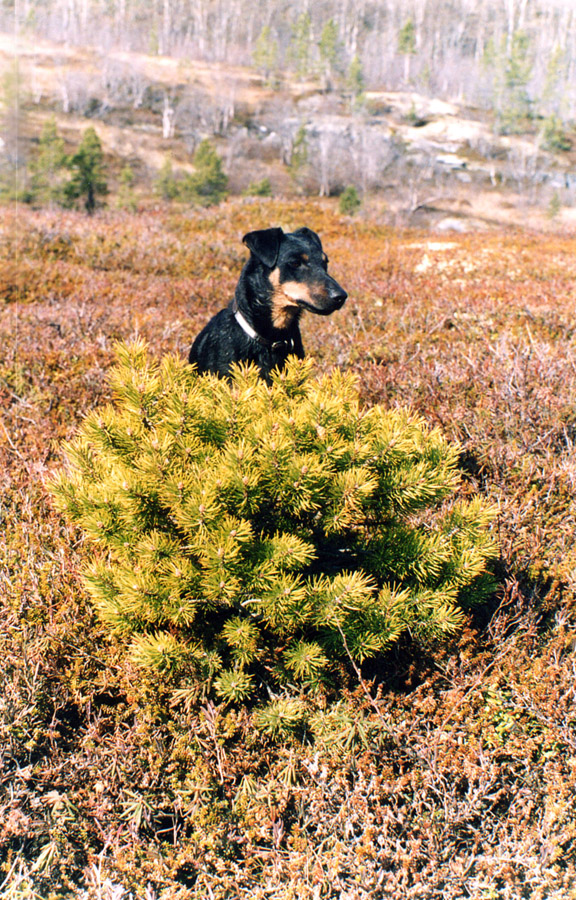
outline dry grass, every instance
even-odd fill
[[[21,211],[6,213],[1,236],[0,391],[3,414],[0,423],[0,646],[4,662],[0,710],[0,895],[13,898],[265,898],[535,898],[561,900],[576,896],[574,589],[576,382],[574,330],[576,238],[518,231],[439,238],[338,217],[331,203],[233,202],[203,213],[82,214]],[[362,684],[327,717],[325,740],[272,746],[253,736],[247,714],[210,706],[200,710],[173,705],[169,690],[159,695],[127,662],[91,614],[75,577],[84,543],[49,507],[42,480],[60,461],[60,446],[87,412],[108,396],[107,376],[114,340],[142,335],[156,354],[183,353],[208,316],[230,299],[244,254],[239,240],[245,231],[272,224],[307,225],[321,232],[335,276],[351,293],[345,308],[328,320],[305,319],[305,344],[322,369],[337,364],[360,372],[365,401],[412,405],[462,444],[468,487],[500,503],[501,591],[449,647],[403,646],[364,671]]]

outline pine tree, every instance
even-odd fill
[[[58,133],[55,117],[51,116],[45,123],[39,141],[39,147],[37,156],[30,165],[31,175],[30,187],[32,200],[42,206],[51,206],[63,204],[65,197],[65,187],[66,183],[65,174],[67,159],[64,147],[64,141]]]
[[[178,196],[179,189],[178,182],[175,176],[171,157],[167,156],[164,161],[154,184],[155,191],[163,200],[170,201],[174,199]]]
[[[278,64],[278,42],[273,39],[270,27],[265,25],[256,41],[254,50],[252,56],[254,64],[264,79],[266,83],[272,83]]]
[[[555,115],[551,115],[544,120],[542,130],[543,147],[552,152],[567,152],[571,150],[572,146],[572,142],[568,135],[561,119]]]
[[[260,197],[271,197],[273,194],[272,186],[269,178],[266,177],[258,181],[254,181],[249,184],[244,193],[245,196]]]
[[[339,199],[339,212],[345,215],[355,215],[361,207],[362,203],[355,186],[349,185],[342,192]]]
[[[416,28],[413,20],[409,18],[401,29],[398,35],[398,51],[404,58],[404,82],[407,84],[410,78],[410,62],[411,58],[416,52]]]
[[[547,210],[547,217],[552,220],[556,218],[560,214],[562,206],[561,203],[560,198],[557,191],[554,191],[548,205]]]
[[[134,190],[134,185],[135,179],[134,172],[129,163],[126,163],[121,170],[119,180],[120,184],[117,196],[117,204],[118,208],[135,212],[137,208],[136,196]]]
[[[365,81],[360,57],[357,54],[351,61],[347,71],[346,86],[351,98],[351,107],[353,110],[360,107],[364,100]]]
[[[298,78],[305,79],[310,75],[312,62],[311,60],[312,38],[312,22],[310,14],[307,12],[300,14],[294,26],[289,51],[289,57],[293,64]]]
[[[194,154],[193,161],[195,173],[184,176],[179,187],[179,193],[182,198],[208,206],[218,204],[225,198],[228,184],[228,179],[223,170],[222,161],[215,148],[209,140],[205,139],[198,146]]]
[[[526,119],[532,116],[532,102],[528,93],[528,85],[533,69],[533,55],[529,36],[523,31],[515,31],[507,43],[504,37],[499,45],[493,40],[488,41],[485,49],[484,58],[485,67],[493,74],[494,104],[497,120],[497,131],[506,134],[521,132],[526,127]]]
[[[309,153],[308,141],[306,129],[306,125],[302,122],[294,138],[289,166],[291,176],[295,183],[299,184],[308,165]]]
[[[531,116],[531,102],[527,88],[533,67],[533,58],[530,47],[530,37],[523,31],[517,31],[513,34],[504,74],[505,95],[504,122],[504,131],[513,133],[523,128],[523,120]]]
[[[323,66],[323,70],[325,90],[331,90],[335,74],[339,71],[342,54],[342,46],[340,40],[338,27],[334,19],[330,19],[324,26],[320,38],[318,45],[320,56]]]
[[[66,451],[70,470],[56,476],[51,487],[59,507],[82,529],[95,549],[83,577],[101,619],[125,640],[136,664],[164,678],[184,678],[204,692],[238,704],[273,691],[286,697],[260,711],[261,727],[271,733],[298,718],[301,701],[289,696],[294,689],[303,696],[328,685],[335,672],[384,652],[406,631],[421,639],[440,638],[456,631],[463,622],[465,608],[487,596],[494,586],[488,567],[497,550],[488,527],[494,512],[478,499],[458,499],[458,448],[408,410],[362,409],[353,375],[337,372],[315,379],[312,362],[293,359],[268,387],[253,367],[236,367],[232,383],[201,375],[176,357],[152,362],[143,343],[120,347],[111,380],[117,403],[89,415]]]
[[[92,126],[84,131],[81,143],[77,151],[69,160],[69,165],[72,172],[72,176],[65,189],[67,200],[72,203],[81,198],[84,198],[84,205],[89,215],[93,214],[96,208],[98,197],[107,194],[108,190],[104,174],[104,157],[101,143],[97,133]]]

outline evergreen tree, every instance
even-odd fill
[[[291,177],[297,183],[299,183],[307,166],[309,155],[308,141],[305,124],[302,122],[295,136],[293,143],[289,166]]]
[[[557,191],[555,191],[550,199],[547,209],[547,217],[551,220],[555,219],[560,213],[562,207],[560,199]]]
[[[531,116],[531,101],[527,91],[527,87],[533,68],[533,60],[530,45],[530,40],[525,31],[517,31],[513,35],[504,75],[504,82],[506,95],[504,113],[505,131],[514,132],[522,128],[522,120]]]
[[[228,179],[223,170],[222,161],[213,145],[209,140],[205,138],[199,145],[194,153],[193,162],[196,171],[191,175],[184,176],[179,190],[180,196],[185,199],[201,203],[206,206],[217,204],[225,198],[228,184]]]
[[[270,83],[276,71],[278,64],[278,43],[272,37],[271,28],[265,25],[256,41],[254,50],[252,56],[254,64],[266,82]]]
[[[571,150],[572,143],[560,118],[552,114],[544,120],[542,132],[543,142],[544,149],[554,152],[566,152]]]
[[[173,166],[171,157],[167,156],[164,161],[156,179],[154,186],[155,191],[163,200],[170,201],[174,199],[178,196],[179,189],[178,182],[174,174]]]
[[[321,60],[323,67],[323,71],[325,86],[325,90],[331,90],[334,77],[340,68],[340,62],[342,55],[342,46],[340,41],[338,27],[334,19],[330,19],[324,26],[320,38],[318,45]]]
[[[494,512],[477,499],[457,499],[459,449],[409,411],[361,407],[354,376],[339,371],[314,379],[312,362],[293,359],[269,386],[260,379],[255,367],[236,367],[231,382],[201,375],[177,357],[151,362],[143,342],[118,349],[119,362],[110,380],[117,404],[90,414],[67,451],[70,471],[55,478],[51,488],[61,509],[83,530],[96,549],[85,570],[85,582],[101,619],[128,643],[133,661],[162,678],[183,679],[203,693],[239,703],[274,692],[285,697],[259,711],[260,727],[272,734],[280,722],[298,721],[304,695],[323,689],[349,665],[382,653],[406,631],[424,640],[453,634],[463,622],[463,609],[487,596],[494,586],[487,566],[497,551],[488,527]]]
[[[311,69],[312,29],[312,21],[309,13],[305,12],[299,16],[293,28],[292,38],[289,49],[289,57],[293,64],[298,78],[305,79],[310,75]]]
[[[129,163],[126,163],[121,170],[119,180],[120,184],[117,197],[117,206],[121,209],[126,209],[132,212],[137,210],[136,196],[134,190],[134,185],[135,179],[134,172]]]
[[[244,193],[245,196],[262,197],[271,197],[273,193],[270,178],[266,177],[258,181],[254,181],[250,183]]]
[[[404,58],[404,82],[408,84],[410,77],[410,62],[411,58],[416,52],[416,28],[413,20],[409,18],[400,30],[398,37],[398,51]]]
[[[339,199],[339,212],[345,215],[355,215],[361,207],[362,203],[355,186],[351,185],[344,189]]]
[[[361,61],[359,56],[355,55],[351,61],[347,71],[346,86],[351,98],[351,105],[352,109],[359,108],[362,104],[364,100],[365,81]]]
[[[84,198],[84,205],[89,215],[93,214],[96,208],[98,197],[107,194],[108,190],[104,174],[104,157],[101,143],[97,133],[92,126],[84,131],[81,143],[77,151],[69,160],[69,165],[72,172],[72,176],[65,189],[67,200],[72,203],[81,198]]]
[[[64,203],[66,185],[65,174],[67,162],[64,146],[64,141],[58,133],[56,121],[52,115],[45,123],[40,137],[38,154],[31,164],[31,179],[30,186],[32,199],[40,205],[50,207]]]
[[[506,134],[521,132],[525,127],[526,119],[532,115],[532,104],[528,91],[528,84],[533,70],[533,56],[529,37],[524,31],[515,31],[508,43],[503,39],[499,46],[492,40],[488,41],[485,49],[484,60],[486,67],[493,73],[494,97],[494,105],[497,118],[497,131]]]

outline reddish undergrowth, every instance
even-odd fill
[[[0,702],[0,890],[10,897],[285,898],[576,898],[575,851],[576,728],[574,643],[576,435],[576,237],[518,231],[438,237],[340,217],[332,204],[235,201],[208,211],[96,215],[4,210],[0,251],[0,486],[0,647],[4,661]],[[351,294],[345,308],[328,319],[304,319],[304,343],[322,370],[337,365],[359,372],[365,401],[414,407],[461,444],[467,491],[477,490],[499,504],[500,591],[451,645],[420,647],[406,643],[363,671],[357,690],[334,709],[324,742],[268,745],[251,732],[247,715],[222,707],[188,708],[157,692],[131,669],[90,612],[76,577],[84,541],[52,511],[43,485],[46,475],[61,463],[60,448],[87,412],[107,399],[113,341],[143,336],[156,354],[184,353],[207,317],[230,300],[244,255],[240,237],[248,230],[278,224],[290,229],[305,224],[321,233],[333,273]]]

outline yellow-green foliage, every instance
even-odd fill
[[[488,527],[494,510],[478,500],[453,500],[459,482],[458,447],[406,409],[361,408],[354,375],[336,371],[318,378],[313,375],[314,363],[295,359],[266,386],[253,367],[236,367],[232,383],[198,374],[176,356],[151,361],[142,341],[118,348],[118,363],[111,376],[116,404],[89,414],[67,452],[70,474],[61,473],[51,486],[59,505],[98,548],[85,569],[85,581],[102,621],[131,640],[131,656],[138,665],[163,673],[186,673],[214,687],[217,696],[241,702],[270,680],[283,688],[294,683],[314,688],[328,678],[336,660],[362,661],[387,649],[406,630],[423,637],[453,634],[463,621],[462,607],[485,597],[494,585],[486,566],[497,550]]]

